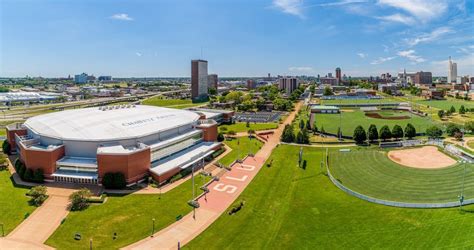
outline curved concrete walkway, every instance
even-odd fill
[[[214,182],[208,187],[211,192],[197,200],[200,204],[200,208],[196,209],[195,218],[192,212],[187,215],[180,220],[165,228],[155,234],[151,237],[143,239],[122,249],[177,249],[178,245],[183,246],[189,242],[202,232],[216,220],[239,196],[251,181],[257,174],[275,147],[279,144],[281,135],[286,124],[290,124],[301,107],[302,103],[298,102],[295,109],[287,118],[284,123],[280,125],[278,129],[274,130],[275,133],[269,136],[268,140],[254,157],[247,157],[242,164],[237,163],[232,166],[232,170],[225,173],[218,182]]]

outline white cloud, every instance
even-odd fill
[[[396,13],[396,14],[385,16],[380,16],[376,17],[377,19],[385,21],[402,23],[408,25],[414,24],[415,23],[415,19],[409,16],[404,15],[402,14]]]
[[[434,30],[430,33],[426,33],[410,39],[406,39],[407,44],[411,46],[414,46],[420,43],[426,43],[434,41],[446,34],[453,32],[451,28],[447,27],[441,27]]]
[[[109,17],[112,19],[124,21],[131,21],[135,20],[128,15],[129,14],[122,13],[118,13],[120,14],[115,14]]]
[[[297,16],[301,18],[305,17],[304,16],[302,11],[303,9],[303,0],[273,0],[273,6],[285,13]]]
[[[421,63],[426,61],[425,59],[420,56],[419,56],[415,54],[415,50],[408,50],[404,51],[399,51],[397,54],[398,56],[406,58],[412,62],[415,63]]]
[[[364,3],[369,2],[366,0],[341,0],[339,1],[323,3],[315,5],[316,6],[337,6],[353,4],[360,3]]]
[[[142,55],[142,53],[138,52],[134,53],[137,55],[135,56],[141,57]]]
[[[447,10],[448,5],[446,0],[378,0],[378,4],[383,6],[387,6],[402,10],[410,14],[420,20],[426,22],[438,17],[442,14]]]
[[[372,65],[376,65],[381,64],[385,62],[390,61],[396,58],[396,56],[392,56],[394,57],[379,57],[378,59],[371,62]]]
[[[356,54],[359,56],[359,57],[364,59],[365,58],[369,55],[361,52],[359,53]]]
[[[314,72],[314,69],[312,67],[306,66],[292,66],[287,69],[291,72],[304,73],[310,73]]]

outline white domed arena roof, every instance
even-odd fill
[[[199,115],[190,111],[175,109],[142,105],[133,106],[129,105],[100,107],[69,110],[36,116],[28,119],[24,124],[28,129],[41,136],[64,140],[95,141],[107,141],[138,138],[168,130],[192,123],[199,119]]]

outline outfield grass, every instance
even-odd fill
[[[29,198],[25,195],[29,189],[16,187],[13,184],[10,178],[10,174],[7,170],[0,171],[0,224],[4,225],[5,236],[10,232],[23,221],[27,213],[31,214],[35,208],[34,206],[30,206],[28,202]],[[1,231],[0,234],[1,237]]]
[[[466,108],[474,108],[474,101],[458,100],[460,99],[450,98],[446,99],[448,100],[428,100],[418,99],[414,102],[425,105],[440,109],[447,110],[448,110],[453,106],[455,107],[456,111],[458,111],[462,104]]]
[[[397,113],[396,116],[410,116],[411,119],[395,120],[372,118],[366,116],[364,112],[359,109],[351,109],[342,112],[341,115],[337,114],[316,114],[315,121],[320,131],[322,126],[326,132],[336,134],[340,123],[341,123],[343,136],[352,136],[356,127],[360,124],[366,131],[371,124],[375,124],[380,131],[381,126],[388,125],[391,130],[394,125],[400,125],[403,129],[409,122],[415,127],[417,132],[425,132],[427,128],[435,123],[435,122],[428,118],[415,115],[405,112]],[[384,114],[387,114],[386,110]]]
[[[185,247],[191,249],[369,249],[401,249],[470,248],[474,247],[474,238],[471,233],[474,228],[474,207],[470,206],[463,208],[469,212],[460,213],[458,209],[409,209],[389,207],[370,203],[348,195],[333,185],[325,175],[321,174],[319,166],[321,159],[321,149],[311,148],[304,148],[303,158],[308,162],[307,169],[297,168],[297,163],[299,147],[286,145],[281,145],[275,149],[270,159],[274,159],[272,167],[264,167],[235,202],[246,201],[241,211],[231,216],[225,213],[198,237]]]
[[[278,127],[278,123],[249,123],[249,127],[246,126],[246,122],[236,122],[236,123],[229,125],[223,125],[219,126],[219,132],[224,132],[224,133],[229,131],[240,132],[245,132],[251,129],[255,130],[256,131],[262,130],[275,129]],[[222,129],[225,128],[227,129]]]
[[[230,147],[233,150],[218,161],[225,166],[229,166],[234,160],[239,159],[243,159],[247,154],[251,153],[255,154],[263,145],[263,143],[257,139],[254,138],[250,139],[247,137],[237,137],[239,138],[224,141],[224,143]]]
[[[390,103],[397,103],[401,102],[391,98],[384,98],[380,99],[351,99],[331,100],[321,100],[321,105],[328,105],[347,104],[371,104]]]
[[[179,186],[168,192],[161,195],[157,194],[152,195],[148,194],[133,194],[120,197],[108,197],[107,202],[100,205],[94,205],[83,211],[70,213],[64,222],[45,243],[59,249],[85,249],[89,247],[89,239],[93,238],[93,244],[95,249],[117,249],[147,237],[151,234],[152,228],[152,219],[155,218],[155,231],[158,231],[176,221],[176,216],[180,215],[184,215],[193,210],[186,202],[192,199],[192,182],[189,180]],[[196,190],[198,195],[202,192],[199,188],[210,178],[198,175],[196,182]],[[73,239],[76,232],[82,234],[82,240],[77,241]],[[118,239],[113,239],[114,231],[118,234]]]
[[[341,152],[335,151],[330,154],[330,169],[334,177],[347,187],[355,191],[372,197],[386,200],[408,202],[426,202],[431,203],[442,202],[457,201],[462,189],[462,184],[464,169],[463,165],[460,164],[450,167],[438,169],[419,169],[402,166],[391,161],[387,156],[385,151],[373,149],[359,149],[354,148],[351,152]],[[464,191],[466,199],[474,198],[474,165],[472,164],[467,167]]]

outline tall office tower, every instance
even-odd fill
[[[209,74],[208,77],[208,85],[209,89],[212,88],[216,90],[218,89],[218,75],[216,74]]]
[[[336,77],[339,85],[342,81],[341,70],[338,66],[335,71],[336,75]]]
[[[283,77],[279,79],[279,89],[281,90],[285,90],[285,91],[288,96],[295,90],[299,87],[299,82],[297,78],[293,77]]]
[[[191,95],[193,99],[199,98],[203,98],[207,97],[208,93],[208,62],[205,60],[192,60],[191,63]]]
[[[451,57],[449,57],[448,66],[448,77],[447,82],[450,83],[456,82],[457,76],[457,63],[453,63],[451,59]]]

